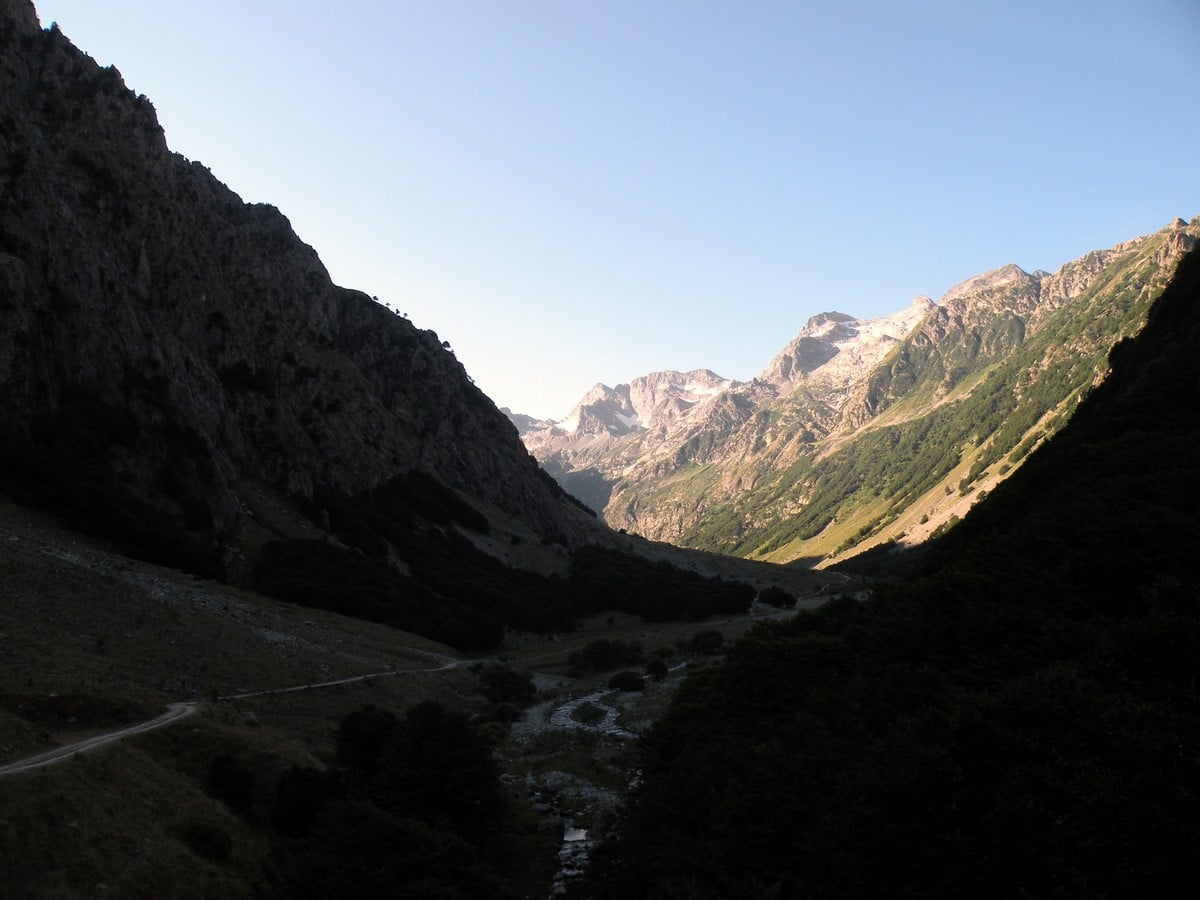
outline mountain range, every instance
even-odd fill
[[[515,419],[527,447],[562,485],[617,528],[681,545],[780,562],[838,560],[880,544],[910,546],[949,526],[1019,466],[1029,450],[1060,428],[1085,394],[1104,379],[1110,347],[1141,329],[1149,307],[1200,233],[1199,219],[1173,221],[1161,230],[1067,262],[1057,272],[1026,272],[1013,264],[967,279],[935,301],[922,295],[897,314],[866,321],[838,311],[815,315],[752,381],[734,382],[707,370],[655,372],[614,388],[597,384],[562,421]]]
[[[565,585],[581,548],[621,549],[715,575],[730,566],[615,534],[558,485],[525,449],[514,426],[476,386],[446,343],[362,292],[335,286],[317,255],[273,206],[245,203],[206,168],[169,149],[150,100],[128,89],[115,67],[101,68],[53,25],[43,31],[28,2],[2,0],[0,9],[0,280],[0,490],[137,558],[413,631],[464,649],[497,645],[505,628],[564,629],[595,600],[590,588]],[[772,567],[741,568],[733,578],[772,582]]]

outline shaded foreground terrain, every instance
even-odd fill
[[[839,897],[1190,896],[1194,888],[1195,837],[1200,821],[1200,722],[1195,661],[1200,650],[1200,579],[1194,566],[1200,546],[1200,455],[1200,256],[1184,260],[1142,334],[1112,351],[1113,375],[1088,397],[1071,423],[928,554],[914,577],[877,589],[869,602],[840,601],[786,623],[763,627],[735,646],[721,669],[687,682],[649,742],[644,781],[616,842],[609,845],[585,897]]]
[[[395,628],[283,603],[115,555],[35,512],[0,499],[0,766],[63,744],[152,719],[171,703],[199,707],[187,718],[42,769],[0,777],[0,897],[326,897],[331,896],[544,897],[561,872],[560,850],[586,851],[592,840],[562,844],[568,828],[604,835],[635,771],[637,741],[686,672],[711,665],[726,638],[743,633],[755,620],[743,614],[692,622],[647,622],[620,611],[589,617],[578,631],[553,634],[509,632],[502,658],[479,662]],[[814,576],[798,575],[795,584],[816,590]],[[612,711],[617,718],[607,730],[601,717]],[[617,672],[625,689],[606,687]]]

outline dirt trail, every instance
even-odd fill
[[[129,736],[146,732],[165,726],[195,713],[200,706],[197,702],[172,703],[166,712],[152,720],[98,735],[0,766],[0,776],[15,774],[60,762],[79,753],[85,752]]]
[[[90,737],[0,766],[0,776],[16,774],[60,762],[73,756],[130,736],[160,728],[195,713],[202,705],[197,701],[172,703],[166,712],[152,720]],[[459,660],[432,653],[440,661],[439,665],[422,669],[396,669],[323,682],[306,684],[242,693],[215,698],[216,702],[220,702],[321,688],[387,677],[442,672],[468,664],[474,660]]]

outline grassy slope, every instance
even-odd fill
[[[910,386],[896,389],[881,381],[878,392],[896,397],[876,420],[836,442],[832,451],[820,458],[802,457],[788,468],[760,481],[755,489],[686,533],[681,543],[779,562],[800,558],[838,559],[886,541],[921,541],[953,517],[961,518],[979,496],[1017,469],[1032,446],[1061,427],[1080,398],[1105,371],[1108,346],[1140,330],[1151,303],[1164,287],[1164,276],[1155,270],[1164,237],[1155,237],[1136,252],[1109,265],[1085,293],[1049,316],[1010,356],[990,363],[955,344],[926,357],[903,345],[879,367]],[[701,468],[675,480],[706,486],[713,480]],[[952,361],[967,375],[944,391]],[[662,495],[679,489],[672,484]]]
[[[5,602],[0,615],[0,760],[14,760],[73,737],[148,718],[176,699],[329,680],[391,669],[422,669],[438,665],[448,648],[403,632],[269,600],[112,555],[26,509],[0,504],[0,578]],[[368,702],[399,710],[428,697],[468,711],[486,706],[472,677],[463,670],[383,678],[332,689],[205,705],[200,713],[171,727],[123,741],[59,765],[0,780],[0,896],[76,897],[93,894],[101,882],[116,896],[256,896],[270,867],[263,835],[200,790],[212,757],[227,752],[249,762],[260,782],[258,809],[265,815],[275,777],[291,763],[316,763],[331,756],[337,719]],[[234,840],[230,859],[215,862],[193,851],[185,836],[195,825],[217,826]]]

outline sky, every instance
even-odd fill
[[[1008,263],[1053,271],[1071,258],[1200,214],[1200,118],[1194,114],[1200,75],[1200,0],[968,0],[733,2],[453,0],[209,0],[200,4],[148,0],[36,0],[37,12],[102,65],[116,65],[130,88],[151,98],[172,150],[203,164],[247,201],[273,203],[318,252],[337,284],[364,291],[439,334],[497,405],[543,418],[563,418],[593,383],[615,385],[655,370],[704,368],[744,381],[759,373],[812,315],[833,309],[866,318],[897,312],[922,293],[936,298],[959,281]]]

